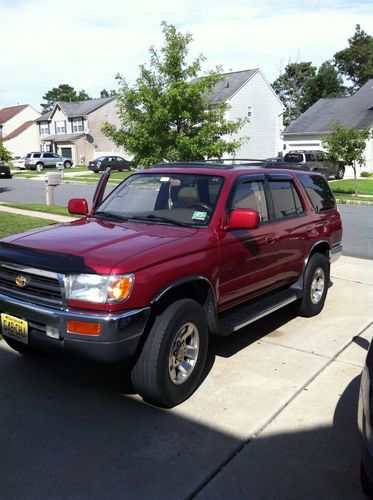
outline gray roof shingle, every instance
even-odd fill
[[[287,127],[284,131],[284,135],[291,134],[300,134],[324,132],[331,132],[333,122],[339,121],[344,127],[362,129],[372,125],[373,123],[373,79],[371,79],[354,94],[348,97],[324,98],[318,101]]]
[[[208,100],[212,103],[218,103],[227,101],[230,98],[256,73],[258,72],[258,69],[250,69],[246,70],[222,74],[222,80],[217,83],[211,93]]]
[[[107,98],[102,98],[92,99],[84,101],[74,101],[70,102],[62,101],[57,101],[54,105],[58,105],[68,118],[76,118],[84,116],[92,112],[111,101],[115,99],[115,97],[109,97]],[[53,110],[52,111],[44,114],[36,120],[37,122],[49,120]]]

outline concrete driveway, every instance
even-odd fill
[[[359,455],[356,413],[360,372],[373,330],[373,261],[344,257],[332,268],[333,286],[322,314],[312,319],[295,318],[289,310],[283,310],[246,328],[234,337],[214,340],[211,345],[206,377],[196,393],[187,402],[172,410],[163,410],[144,404],[131,390],[126,369],[45,356],[34,358],[21,357],[0,341],[0,492],[3,499],[141,499],[154,498],[181,499],[195,497],[203,499],[230,498],[268,499],[363,498],[359,481]]]

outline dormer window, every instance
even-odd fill
[[[73,133],[82,132],[83,132],[83,119],[81,118],[73,118],[72,121],[72,129]]]

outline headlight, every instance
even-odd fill
[[[70,275],[66,277],[66,293],[67,299],[103,304],[108,303],[115,303],[125,301],[130,295],[134,281],[134,274],[118,275],[108,275],[80,274],[78,275]]]

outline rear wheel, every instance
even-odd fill
[[[141,353],[131,373],[132,382],[135,390],[148,402],[164,407],[173,407],[188,398],[194,391],[200,379],[206,360],[208,345],[208,328],[204,312],[200,304],[190,299],[183,299],[173,303],[156,318],[144,345]]]
[[[337,171],[335,177],[337,179],[343,179],[345,171],[344,167],[339,166],[337,169]]]
[[[320,253],[315,253],[310,258],[304,274],[304,281],[303,296],[299,305],[299,315],[306,317],[311,317],[320,313],[324,306],[329,284],[330,268],[329,262],[326,256]]]
[[[44,166],[44,164],[40,162],[39,161],[36,165],[36,169],[39,173],[40,172],[43,170]]]
[[[65,161],[64,164],[64,168],[70,168],[72,166],[72,162],[70,161]]]

